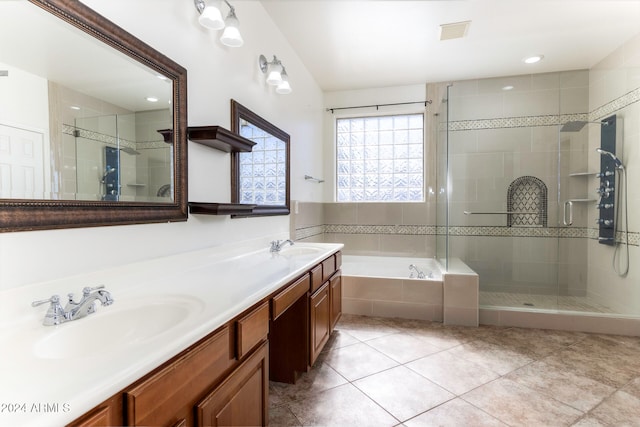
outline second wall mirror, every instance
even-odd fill
[[[234,100],[231,100],[231,131],[236,133],[256,143],[251,152],[233,152],[231,158],[232,203],[257,205],[250,214],[243,214],[239,216],[289,215],[290,209],[290,136],[285,132]]]

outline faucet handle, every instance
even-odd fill
[[[34,307],[47,303],[56,304],[54,303],[59,303],[60,300],[59,295],[54,295],[48,299],[42,300],[34,301],[30,304]]]
[[[50,303],[50,306],[47,312],[43,321],[43,325],[47,326],[52,325],[58,325],[66,320],[66,314],[60,303],[60,297],[57,295],[53,295],[51,298],[37,301],[33,301],[31,305],[34,307],[47,303]]]

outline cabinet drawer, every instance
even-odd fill
[[[240,359],[259,343],[267,338],[269,326],[269,311],[268,302],[265,302],[259,307],[243,317],[236,322],[237,328],[237,358]]]
[[[126,425],[165,425],[170,421],[176,422],[192,413],[192,406],[205,391],[224,374],[234,362],[231,352],[231,334],[228,326],[225,327],[182,355],[148,378],[140,382],[125,393],[127,406],[126,417]]]
[[[323,283],[327,281],[333,274],[336,270],[336,267],[335,258],[333,255],[322,261],[322,266],[323,274],[322,272],[323,279]]]
[[[295,302],[309,291],[310,287],[310,274],[306,274],[297,280],[283,291],[281,292],[272,299],[272,307],[273,319],[274,321]]]
[[[323,278],[322,269],[322,264],[319,264],[310,271],[311,281],[311,286],[310,293],[312,294],[320,288],[324,282]]]

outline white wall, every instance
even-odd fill
[[[26,129],[48,132],[49,117],[48,112],[48,92],[46,80],[33,74],[0,62],[0,70],[8,70],[8,76],[0,78],[0,123],[7,125],[19,127]],[[23,102],[26,98],[34,102]]]
[[[316,164],[322,156],[322,92],[258,1],[234,2],[245,46],[235,49],[227,48],[218,41],[219,34],[201,27],[197,21],[197,12],[191,1],[162,0],[110,0],[85,0],[86,4],[183,66],[188,70],[188,126],[215,125],[230,126],[230,98],[234,99],[291,134],[291,198],[306,201],[321,201],[321,187],[304,182],[304,174],[316,174],[322,167]],[[155,224],[9,233],[0,233],[0,290],[126,263],[237,241],[289,233],[289,216],[243,219],[208,216],[190,216],[187,223]],[[230,202],[230,155],[189,142],[189,201]],[[278,95],[265,83],[256,63],[260,53],[266,56],[277,55],[285,65],[294,91],[289,96]]]

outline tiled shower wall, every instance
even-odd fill
[[[640,189],[637,184],[640,180],[640,101],[640,34],[619,48],[590,70],[589,107],[591,120],[598,120],[616,114],[622,129],[622,142],[617,142],[617,153],[621,155],[626,168],[627,180],[630,240],[632,244],[629,248],[629,273],[622,278],[613,270],[614,256],[623,264],[618,266],[618,271],[623,270],[626,259],[626,252],[624,246],[618,246],[618,252],[612,247],[598,244],[595,240],[589,240],[588,249],[588,292],[589,296],[621,313],[640,314],[640,248],[638,242],[640,227]],[[595,150],[599,143],[599,132],[594,132],[593,125],[589,133],[589,166],[592,170],[598,167],[600,159]],[[589,223],[594,224],[596,214],[595,210],[589,213]],[[587,184],[593,188],[598,187],[594,178]]]
[[[575,204],[574,224],[571,229],[560,229],[559,190],[561,199],[584,198],[585,182],[572,194],[563,186],[558,185],[559,156],[558,152],[559,142],[567,138],[559,132],[560,124],[572,120],[585,120],[588,112],[588,71],[574,71],[456,82],[449,92],[449,137],[450,191],[449,195],[450,255],[462,259],[480,275],[480,287],[485,291],[577,295],[586,295],[586,274],[570,274],[569,271],[586,271],[586,240],[573,237],[586,237],[584,231],[587,206]],[[547,200],[538,202],[547,204],[548,227],[508,227],[508,208],[507,191],[512,181],[525,176],[535,177],[543,182],[547,190]],[[583,135],[582,140],[560,144],[562,159],[575,158],[574,162],[586,164],[586,139]],[[583,253],[571,261],[559,259],[561,245],[572,246],[571,253]]]

